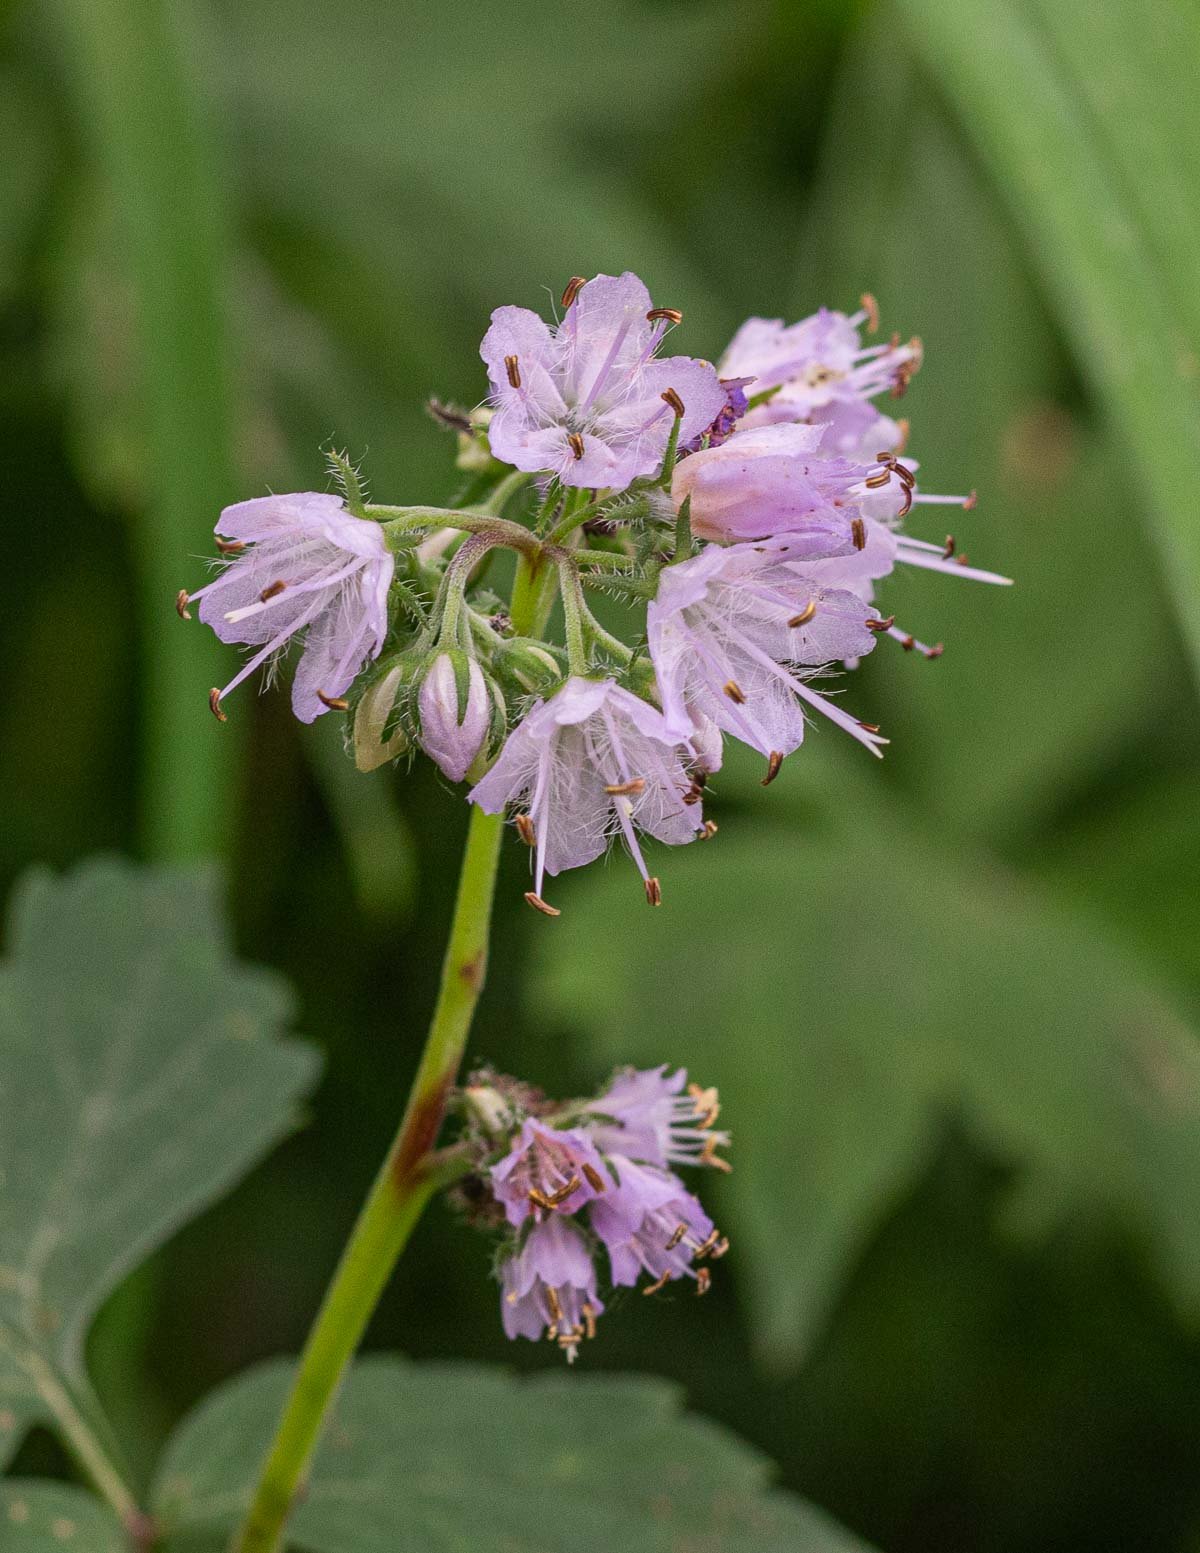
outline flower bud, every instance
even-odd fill
[[[422,682],[418,697],[421,746],[451,781],[461,782],[489,738],[495,713],[495,698],[479,664],[459,649],[442,650],[435,656]]]
[[[862,471],[856,466],[818,456],[823,427],[804,425],[777,425],[738,432],[720,444],[681,459],[674,472],[671,495],[677,509],[690,496],[690,524],[695,537],[725,543],[758,539],[826,524],[844,549],[848,524],[829,509],[835,498],[842,497]]]
[[[411,742],[399,714],[418,667],[411,657],[399,657],[386,661],[359,699],[354,713],[353,740],[355,764],[360,771],[369,772],[405,753]]]
[[[515,694],[528,694],[544,696],[564,678],[565,666],[562,657],[549,645],[536,639],[517,637],[505,641],[498,647],[492,661],[492,667],[503,684]]]

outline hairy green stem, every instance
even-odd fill
[[[556,561],[560,580],[560,590],[563,604],[569,672],[574,675],[586,674],[588,666],[583,623],[586,607],[583,600],[577,569],[570,558],[563,556]]]
[[[458,529],[466,533],[491,535],[494,541],[529,556],[536,556],[539,550],[539,541],[525,526],[495,515],[424,506],[404,507],[369,503],[364,509],[367,516],[402,534],[409,530],[419,530],[433,527]]]
[[[261,1472],[248,1515],[232,1544],[235,1553],[278,1553],[291,1508],[301,1492],[330,1404],[402,1250],[431,1195],[445,1179],[445,1171],[431,1155],[460,1066],[472,1018],[485,980],[490,917],[504,819],[472,807],[467,843],[437,1003],[424,1049],[399,1129],[361,1212],[307,1342],[273,1442]]]

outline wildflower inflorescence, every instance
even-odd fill
[[[884,636],[930,659],[943,652],[876,607],[875,588],[899,563],[994,583],[1008,580],[970,566],[951,535],[938,543],[906,535],[902,523],[920,505],[974,506],[974,496],[933,496],[918,487],[916,463],[905,454],[909,426],[877,409],[876,396],[903,394],[921,361],[921,342],[863,343],[880,322],[871,297],[853,315],[824,310],[796,324],[753,318],[741,326],[718,365],[662,351],[682,314],[654,304],[642,281],[629,274],[570,279],[556,324],[518,306],[497,308],[481,347],[490,393],[472,413],[434,405],[434,415],[459,433],[459,465],[471,478],[467,505],[453,510],[368,504],[356,470],[339,454],[330,463],[341,493],[265,497],[226,509],[217,526],[223,571],[205,586],[176,600],[182,615],[193,601],[221,639],[256,649],[209,705],[222,721],[227,693],[302,636],[292,704],[302,721],[345,710],[356,763],[365,770],[420,748],[487,813],[508,812],[531,855],[530,905],[553,917],[546,879],[595,859],[618,837],[634,859],[651,905],[663,895],[640,838],[678,845],[713,834],[701,800],[726,735],[758,750],[772,780],[818,714],[878,755],[888,741],[817,686],[837,663],[855,664]],[[586,596],[598,589],[646,611],[627,642],[597,622]],[[515,549],[522,567],[511,599],[493,592],[496,553]],[[563,602],[564,642],[541,634],[556,592]]]
[[[488,1073],[475,1074],[458,1098],[465,1134],[458,1147],[470,1162],[470,1173],[459,1186],[459,1203],[475,1222],[501,1236],[496,1258],[504,1330],[510,1338],[550,1339],[573,1361],[581,1342],[595,1335],[597,1318],[606,1310],[600,1288],[640,1287],[651,1296],[671,1282],[684,1280],[701,1296],[711,1285],[711,1264],[725,1254],[729,1244],[672,1166],[730,1168],[718,1150],[729,1143],[728,1135],[715,1129],[720,1107],[716,1091],[688,1083],[686,1072],[621,1069],[598,1097],[559,1106],[503,1077]]]
[[[758,751],[769,784],[818,718],[833,724],[878,757],[888,741],[828,692],[831,667],[855,664],[884,637],[931,660],[941,654],[876,604],[876,587],[900,564],[998,584],[1008,579],[970,566],[951,535],[937,542],[907,535],[903,524],[921,506],[974,507],[975,495],[930,495],[919,486],[906,422],[880,412],[876,397],[903,395],[922,360],[919,340],[864,343],[880,323],[871,297],[852,315],[824,310],[796,324],[752,318],[738,331],[718,365],[663,351],[682,314],[654,304],[642,281],[629,274],[570,279],[555,324],[522,307],[497,308],[481,345],[490,391],[471,412],[432,401],[434,419],[454,432],[466,488],[455,509],[373,504],[345,454],[328,455],[336,493],[269,496],[227,508],[216,525],[219,575],[175,604],[186,619],[192,604],[223,640],[253,649],[241,670],[208,700],[222,722],[226,696],[261,665],[270,671],[294,638],[302,643],[291,696],[298,719],[345,713],[348,744],[361,771],[421,751],[487,815],[507,815],[531,857],[530,906],[553,919],[546,880],[598,858],[617,837],[633,859],[652,907],[664,898],[645,840],[678,846],[717,833],[703,802],[728,736]],[[600,1289],[688,1280],[702,1295],[727,1244],[673,1167],[723,1164],[716,1096],[663,1069],[621,1072],[598,1099],[557,1108],[515,1081],[482,1078],[460,1092],[467,1170],[457,1192],[481,1224],[504,1237],[496,1264],[508,1337],[551,1337],[572,1359],[605,1308]],[[599,622],[587,600],[599,591],[632,607],[628,641]],[[561,640],[545,634],[556,599],[562,606]]]

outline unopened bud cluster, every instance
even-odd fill
[[[934,496],[919,490],[907,423],[882,414],[872,402],[880,393],[903,394],[921,361],[920,342],[863,343],[879,326],[871,297],[852,315],[824,310],[796,324],[753,318],[738,331],[718,364],[659,352],[682,315],[653,303],[641,280],[631,274],[571,279],[557,324],[516,306],[497,309],[481,346],[490,392],[474,412],[432,407],[458,435],[458,467],[469,483],[463,506],[447,510],[368,503],[357,472],[341,455],[330,460],[340,493],[270,496],[227,508],[217,526],[222,571],[202,589],[177,596],[224,639],[253,649],[242,669],[209,699],[218,719],[229,691],[301,639],[292,695],[295,714],[307,723],[329,710],[344,712],[356,763],[365,771],[420,749],[485,812],[508,812],[533,858],[529,904],[552,917],[545,878],[596,859],[619,836],[637,865],[651,905],[663,897],[641,851],[645,835],[672,846],[710,837],[717,827],[702,814],[705,785],[729,736],[759,751],[769,783],[819,714],[878,756],[887,740],[816,685],[838,664],[852,665],[885,636],[930,659],[940,654],[878,608],[874,589],[899,563],[994,583],[1007,579],[968,566],[954,539],[912,538],[901,525],[917,506],[974,504],[974,496]],[[635,606],[628,641],[604,628],[587,601],[597,591]],[[544,635],[556,598],[562,603],[561,641]]]
[[[619,1071],[599,1097],[563,1106],[511,1080],[488,1073],[474,1075],[458,1099],[472,1171],[458,1186],[459,1201],[474,1222],[497,1237],[496,1274],[501,1286],[501,1318],[507,1337],[553,1340],[572,1362],[582,1341],[595,1337],[597,1321],[606,1308],[602,1290],[639,1286],[649,1296],[680,1280],[702,1296],[711,1285],[711,1264],[725,1254],[729,1244],[672,1166],[730,1168],[717,1151],[730,1140],[715,1128],[719,1107],[716,1091],[688,1083],[686,1072],[659,1069]]]

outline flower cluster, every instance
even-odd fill
[[[770,783],[819,716],[878,756],[887,740],[831,696],[824,682],[835,665],[853,666],[885,636],[929,659],[941,654],[877,607],[875,588],[900,564],[998,584],[1008,580],[970,566],[951,535],[938,542],[907,535],[902,524],[918,507],[974,504],[975,497],[927,494],[906,451],[909,425],[878,410],[878,395],[902,395],[921,362],[920,341],[863,344],[879,325],[871,297],[852,315],[824,310],[798,323],[750,318],[717,364],[662,351],[681,314],[654,304],[641,280],[631,274],[571,279],[554,325],[522,307],[499,307],[481,344],[490,392],[473,412],[433,405],[435,416],[456,431],[467,488],[455,509],[370,504],[358,473],[343,455],[330,456],[340,493],[267,497],[226,509],[217,526],[224,570],[204,587],[176,600],[185,618],[192,602],[222,639],[255,649],[228,685],[209,694],[215,715],[234,686],[301,637],[292,704],[304,722],[331,710],[348,713],[348,738],[361,770],[420,748],[488,814],[508,813],[532,854],[531,906],[552,917],[545,879],[593,860],[617,837],[632,855],[651,905],[662,899],[641,838],[677,845],[715,833],[702,808],[706,778],[720,767],[726,735],[759,751]],[[587,600],[601,591],[636,610],[628,643],[598,622]],[[508,597],[491,591],[498,551],[516,552],[516,578]],[[563,641],[544,635],[556,597],[562,602]],[[558,1229],[544,1243],[569,1260],[574,1243]]]
[[[501,1286],[501,1319],[508,1338],[551,1339],[574,1361],[580,1342],[595,1335],[597,1318],[606,1310],[599,1288],[641,1287],[652,1296],[673,1280],[690,1280],[697,1294],[706,1293],[711,1281],[710,1263],[725,1254],[729,1244],[672,1167],[706,1165],[729,1170],[717,1149],[729,1143],[727,1134],[714,1130],[719,1110],[717,1091],[688,1084],[686,1072],[664,1068],[620,1071],[596,1099],[556,1108],[512,1081],[489,1074],[476,1075],[461,1094],[472,1173],[460,1188],[459,1200],[475,1221],[502,1234],[495,1270]]]

